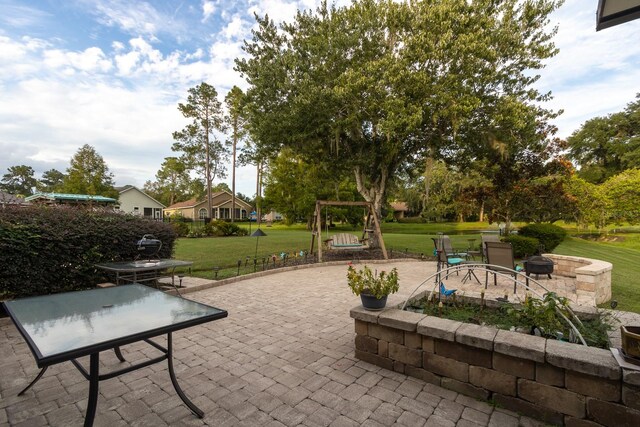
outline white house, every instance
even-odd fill
[[[119,192],[119,211],[130,214],[142,216],[157,219],[162,219],[162,212],[165,206],[156,200],[134,186],[130,185],[127,185],[122,187],[115,187]]]

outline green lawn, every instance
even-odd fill
[[[279,255],[282,251],[291,254],[310,250],[311,234],[301,225],[290,226],[275,225],[271,227],[261,227],[268,236],[257,239],[253,237],[201,238],[196,239],[178,238],[175,250],[175,258],[194,261],[193,274],[200,277],[213,278],[213,267],[228,267],[220,271],[218,278],[235,275],[237,270],[231,267],[241,261],[241,274],[253,271],[253,260],[257,244],[258,267],[260,267],[262,258],[270,259],[273,254]],[[604,260],[613,263],[612,286],[613,298],[617,300],[619,309],[629,311],[640,312],[640,281],[638,277],[640,262],[640,233],[611,234],[605,241],[598,241],[569,237],[554,252],[560,254],[573,255]],[[477,247],[480,243],[480,230],[497,229],[485,223],[471,223],[405,224],[391,223],[382,225],[384,240],[388,250],[432,254],[434,245],[430,237],[436,237],[436,232],[441,231],[450,235],[454,249],[466,249],[469,245],[469,239],[475,239],[473,245]],[[337,232],[350,232],[360,237],[362,230],[340,225],[328,232],[322,230],[322,240]],[[256,230],[253,224],[252,231]]]

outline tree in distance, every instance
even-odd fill
[[[147,181],[144,186],[144,191],[151,195],[159,201],[168,206],[172,205],[177,202],[187,200],[190,196],[191,179],[186,166],[183,161],[176,157],[166,157],[155,176],[155,181]]]
[[[114,187],[113,176],[103,158],[96,151],[92,146],[85,144],[77,151],[71,159],[70,164],[62,185],[61,191],[66,193],[77,194],[99,195],[118,199],[119,195],[117,190]]]
[[[239,87],[233,86],[225,98],[227,113],[225,117],[226,126],[231,132],[231,139],[228,143],[232,145],[232,184],[231,191],[232,197],[231,222],[234,222],[236,210],[236,165],[238,144],[243,140],[247,133],[245,128],[246,124],[245,113],[244,109],[245,105],[245,95]]]
[[[58,192],[63,186],[65,174],[55,169],[51,169],[44,172],[41,178],[38,182],[36,186],[39,191],[48,193],[53,192]]]
[[[18,196],[29,196],[33,194],[33,189],[37,186],[37,181],[34,177],[34,169],[30,166],[24,165],[10,166],[7,173],[3,175],[0,185],[0,188],[8,193]]]
[[[580,168],[578,172],[580,177],[592,183],[598,184],[602,183],[612,176],[631,168],[640,168],[640,92],[636,97],[636,101],[629,103],[624,111],[611,114],[605,117],[595,117],[587,121],[567,139],[569,146],[569,156]]]
[[[213,178],[225,178],[225,168],[223,162],[227,159],[229,154],[228,145],[217,139],[214,132],[224,130],[224,124],[220,102],[217,98],[217,92],[213,86],[204,82],[188,90],[187,104],[179,103],[178,109],[184,117],[193,120],[186,127],[173,133],[173,138],[176,142],[172,146],[173,151],[182,152],[180,159],[190,170],[194,170],[204,177],[207,193],[208,216],[212,217],[212,203],[211,194]]]

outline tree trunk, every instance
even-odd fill
[[[232,171],[232,203],[231,222],[233,223],[235,220],[236,193],[236,158],[237,136],[237,130],[234,130],[233,141],[233,148]]]
[[[359,167],[356,167],[354,171],[356,180],[357,191],[362,195],[365,201],[372,203],[374,211],[379,221],[381,218],[381,210],[385,192],[386,192],[387,176],[387,172],[383,171],[380,179],[376,182],[370,183],[368,189],[365,185],[365,177]]]
[[[426,216],[429,203],[432,171],[433,169],[433,162],[434,162],[433,158],[430,153],[426,160],[425,167],[424,178],[425,178],[424,182],[425,192],[424,190],[423,201],[422,216]]]
[[[484,210],[485,204],[484,199],[481,203],[480,207],[479,216],[479,221],[482,222],[484,221]]]
[[[212,202],[211,191],[212,183],[210,163],[210,153],[209,130],[208,125],[205,125],[205,141],[206,159],[205,170],[207,189],[207,198],[208,214],[209,218],[213,218],[212,206]],[[208,116],[206,122],[208,124]]]

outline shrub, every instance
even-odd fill
[[[513,248],[514,257],[519,258],[524,258],[537,253],[538,252],[539,240],[535,238],[518,235],[510,235],[503,238],[503,241],[511,243]]]
[[[536,238],[543,247],[543,250],[547,252],[551,252],[565,239],[567,232],[562,227],[547,223],[537,223],[533,224],[529,224],[520,228],[519,235],[523,236]]]
[[[138,255],[137,242],[145,234],[152,234],[163,242],[160,257],[167,258],[172,256],[176,234],[171,225],[134,216],[74,207],[43,206],[17,207],[8,206],[0,210],[0,264],[2,268],[2,279],[0,283],[0,298],[14,298],[91,288],[104,279],[104,272],[93,267],[96,263],[132,260]]]
[[[218,229],[217,224],[216,226],[216,221],[210,221],[203,226],[201,230],[204,235],[209,236],[213,236],[217,235]]]
[[[217,230],[215,235],[222,236],[240,236],[245,235],[248,233],[236,224],[228,222],[222,220],[218,220],[211,223],[215,226]]]
[[[182,222],[172,222],[171,225],[173,226],[174,230],[176,233],[177,237],[185,237],[189,234],[190,228],[186,223]]]

